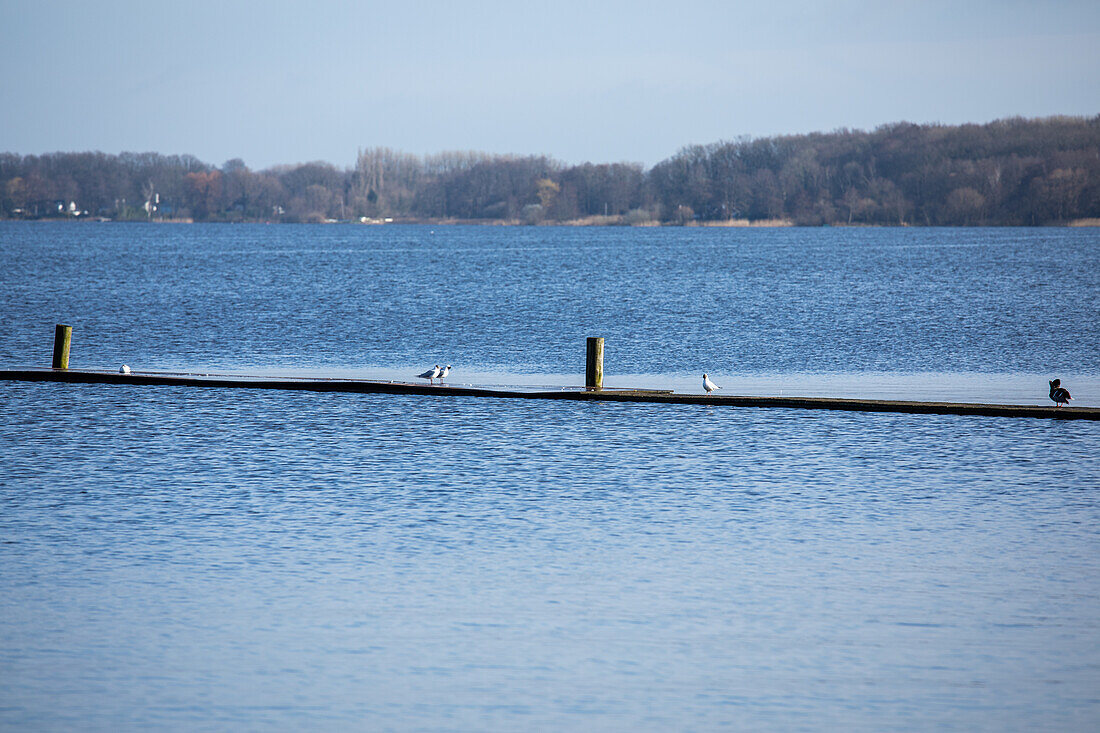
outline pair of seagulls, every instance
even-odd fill
[[[429,379],[430,384],[434,384],[434,380],[437,379],[443,380],[449,373],[453,366],[448,365],[444,368],[442,368],[437,364],[432,368],[417,376],[420,378]]]

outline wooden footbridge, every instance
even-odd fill
[[[306,377],[274,377],[163,372],[119,372],[68,368],[68,347],[71,331],[62,334],[61,325],[55,338],[54,368],[41,368],[0,370],[0,380],[31,382],[49,382],[115,385],[287,390],[368,394],[416,395],[436,397],[479,397],[504,399],[559,400],[709,405],[715,406],[845,411],[1044,418],[1066,420],[1100,420],[1100,408],[883,400],[807,397],[771,397],[676,393],[668,390],[603,389],[603,339],[589,338],[585,388],[524,389],[442,384],[435,385],[382,380]]]

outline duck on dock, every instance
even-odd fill
[[[1060,386],[1061,384],[1060,379],[1056,379],[1049,381],[1050,387],[1049,398],[1056,403],[1056,407],[1067,404],[1072,397],[1066,388]]]

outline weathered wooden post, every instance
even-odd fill
[[[72,326],[61,324],[57,324],[55,328],[55,333],[52,368],[57,369],[68,369],[69,358],[72,330]]]
[[[602,390],[603,374],[603,363],[604,341],[603,337],[587,337],[586,380],[585,385],[587,390]]]

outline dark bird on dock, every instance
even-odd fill
[[[1072,397],[1066,388],[1060,386],[1060,379],[1055,379],[1049,382],[1050,386],[1049,398],[1055,402],[1056,406],[1060,406],[1067,403]]]
[[[441,367],[437,364],[432,368],[418,375],[419,378],[429,379],[430,384],[434,384],[434,379],[439,377],[441,373]]]

